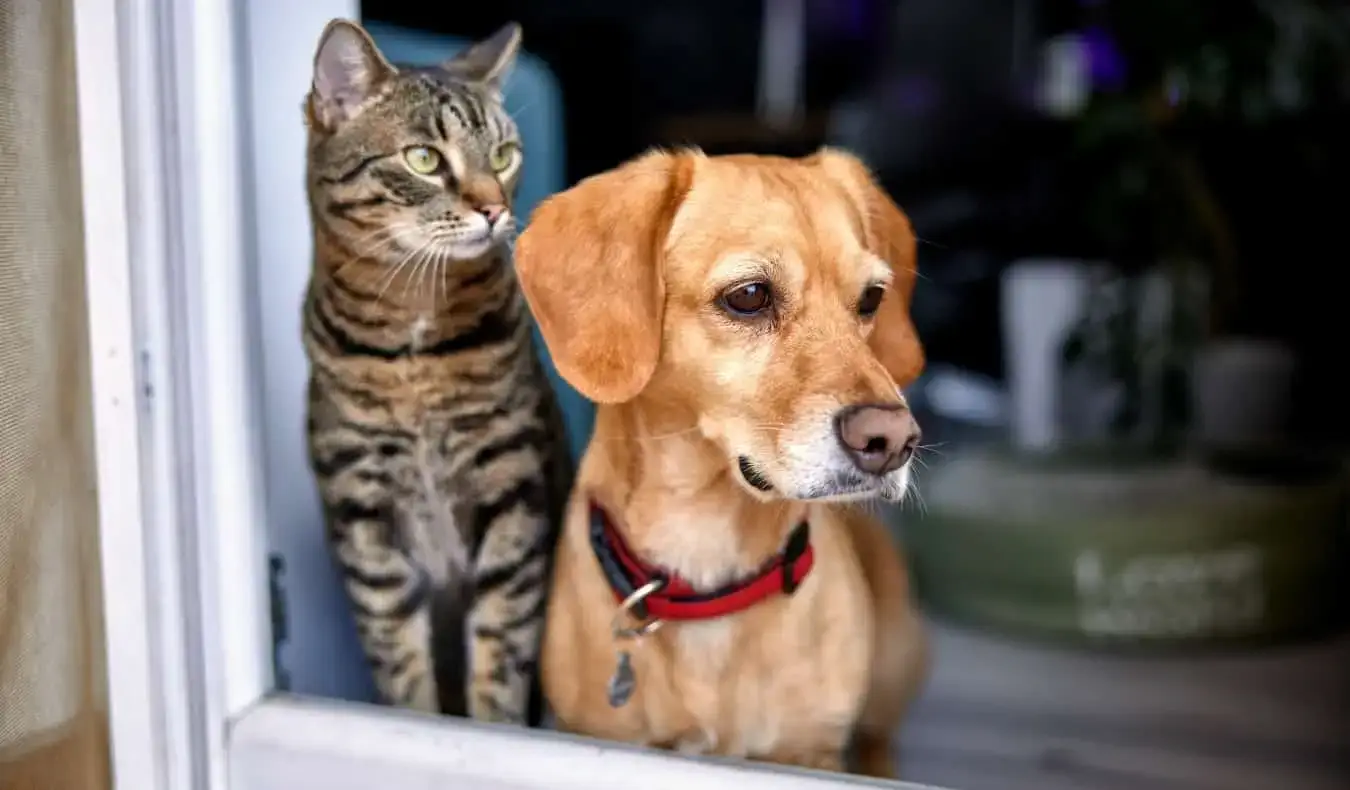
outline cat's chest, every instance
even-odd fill
[[[418,314],[409,323],[407,340],[408,346],[414,353],[422,351],[433,344],[436,327],[433,317],[427,314]]]
[[[388,362],[381,371],[381,384],[390,395],[390,407],[395,421],[408,432],[433,442],[443,437],[448,427],[446,415],[453,407],[460,388],[448,361],[439,355],[425,352],[434,347],[439,338],[437,323],[430,316],[422,315],[409,322],[404,340],[408,354]],[[428,462],[440,464],[444,459],[437,457]]]
[[[401,462],[402,499],[399,509],[403,512],[404,537],[412,556],[425,566],[434,582],[441,583],[468,568],[471,537],[464,533],[461,521],[462,487],[454,484],[455,479],[463,474],[463,464],[456,463],[453,450],[442,428],[435,425],[436,420],[425,420],[419,428]]]

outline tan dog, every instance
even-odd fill
[[[898,552],[879,522],[843,502],[877,495],[896,500],[905,494],[918,431],[899,390],[921,372],[924,357],[907,312],[915,275],[915,240],[908,222],[855,158],[828,149],[805,159],[654,152],[582,183],[542,204],[515,248],[520,281],[559,371],[578,390],[600,404],[594,436],[583,460],[559,545],[542,660],[544,691],[562,729],[586,735],[674,749],[842,771],[851,739],[862,773],[892,777],[891,734],[926,674],[926,642]],[[613,633],[616,625],[649,631],[645,636]]]

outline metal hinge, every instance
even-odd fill
[[[289,637],[285,595],[282,580],[285,568],[284,558],[276,553],[270,553],[268,558],[269,578],[268,588],[272,630],[272,659],[275,691],[286,691],[290,689],[290,677],[281,660],[281,649],[283,644]]]

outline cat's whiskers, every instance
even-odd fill
[[[418,281],[417,296],[421,297],[423,280],[430,277],[430,293],[431,303],[430,308],[433,315],[438,313],[437,295],[438,289],[446,298],[446,305],[449,306],[448,293],[445,284],[447,269],[445,264],[450,252],[450,245],[453,235],[443,224],[439,223],[427,228],[429,255],[422,263],[416,276]]]
[[[334,270],[331,276],[337,277],[347,269],[352,266],[371,262],[375,253],[384,247],[394,248],[402,239],[403,233],[415,227],[412,223],[404,223],[381,227],[355,240],[352,245],[365,245],[363,249],[359,251],[351,258]]]
[[[352,245],[361,247],[355,251],[354,261],[368,260],[377,252],[386,247],[396,246],[404,240],[404,234],[408,231],[416,229],[417,224],[406,221],[379,228],[352,241]]]
[[[449,252],[448,248],[443,247],[439,252],[437,256],[437,272],[440,283],[443,296],[447,305],[449,305],[448,280],[449,268]]]
[[[418,248],[412,267],[412,270],[406,279],[400,301],[407,305],[409,288],[416,284],[413,293],[414,298],[421,295],[422,285],[425,274],[425,268],[427,256],[434,243],[429,241]]]
[[[420,258],[415,275],[416,281],[416,291],[415,296],[420,300],[423,294],[424,285],[429,273],[436,245],[434,241],[428,245],[427,253]],[[433,301],[432,308],[434,313],[434,287],[432,290]],[[434,286],[434,280],[432,284]]]
[[[357,251],[357,257],[368,255],[371,249],[398,237],[405,231],[416,227],[415,223],[406,221],[381,226],[366,234],[352,240],[352,245],[362,245],[375,239],[375,242],[370,249]],[[379,237],[387,237],[382,239]]]
[[[429,255],[428,274],[430,281],[430,292],[433,315],[437,312],[438,291],[440,297],[444,297],[444,304],[448,309],[450,305],[445,281],[448,269],[446,262],[450,247],[441,239],[435,244]]]
[[[381,287],[376,296],[376,304],[381,303],[385,292],[392,284],[401,270],[415,253],[415,250],[409,252],[400,260],[395,265],[391,266],[382,274],[380,280],[376,283]]]
[[[376,298],[377,303],[382,302],[384,294],[397,278],[399,273],[421,256],[428,247],[427,243],[409,252],[393,267],[385,277],[383,285]],[[402,298],[406,301],[407,290],[412,278],[410,272],[410,276],[406,278]]]

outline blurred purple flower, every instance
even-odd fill
[[[1095,89],[1105,91],[1115,91],[1124,87],[1126,72],[1126,64],[1109,32],[1099,25],[1091,25],[1084,29],[1081,34],[1088,62],[1090,78]]]

